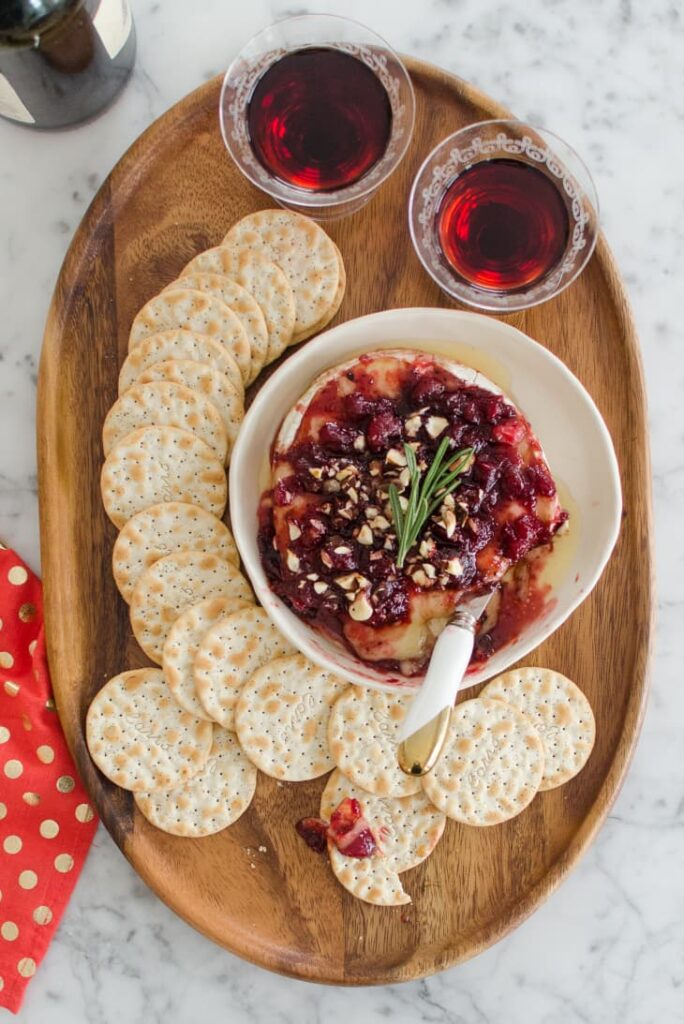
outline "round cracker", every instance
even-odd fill
[[[244,384],[240,370],[234,358],[224,345],[210,337],[185,329],[178,329],[159,332],[146,338],[129,352],[120,371],[118,389],[120,395],[134,384],[145,370],[156,363],[168,360],[190,360],[209,365],[227,377],[234,386],[239,395],[244,396]]]
[[[215,516],[198,506],[181,502],[169,502],[155,505],[136,514],[121,529],[114,546],[112,560],[113,573],[118,589],[125,601],[129,603],[136,583],[142,572],[159,559],[169,554],[192,550],[215,555],[230,562],[239,569],[240,565],[238,552],[231,532],[225,524]]]
[[[194,434],[210,446],[220,460],[225,463],[228,450],[228,440],[225,425],[215,406],[204,396],[183,385],[164,381],[138,383],[123,394],[109,410],[103,426],[102,437],[105,456],[109,454],[112,448],[130,433],[149,425],[177,427]]]
[[[182,276],[163,290],[188,289],[214,294],[234,312],[242,324],[250,344],[251,358],[251,365],[248,383],[254,381],[265,364],[268,348],[268,331],[262,311],[254,297],[238,282],[224,275],[208,273],[195,273]]]
[[[337,289],[331,306],[327,313],[315,324],[305,331],[293,335],[289,345],[297,344],[322,331],[332,320],[339,310],[346,290],[346,271],[339,248],[335,244],[335,249],[338,259],[340,274]]]
[[[263,608],[253,606],[241,609],[221,619],[206,632],[199,645],[194,662],[194,686],[205,714],[228,729],[234,728],[234,708],[243,685],[260,667],[277,658],[298,653],[297,649],[280,632]]]
[[[212,741],[212,725],[183,711],[172,698],[161,671],[152,667],[119,673],[108,681],[91,702],[86,719],[86,740],[93,760],[102,773],[117,785],[131,791],[151,791],[171,788],[181,784],[199,771],[208,759]]]
[[[398,764],[398,734],[412,697],[354,686],[344,693],[333,709],[329,720],[328,737],[331,755],[336,765],[346,776],[368,792],[381,796],[406,796],[418,792],[421,787],[420,779],[403,773]]]
[[[515,708],[498,700],[476,698],[457,705],[452,714],[444,750],[433,770],[422,778],[423,787],[430,800],[449,817],[462,823],[477,826],[495,825],[516,816],[530,803],[539,788],[544,770],[544,750],[541,738],[529,720]]]
[[[223,598],[210,598],[190,607],[178,617],[171,627],[162,652],[162,667],[171,692],[181,707],[198,717],[211,720],[212,716],[206,712],[199,700],[193,677],[193,665],[200,643],[208,630],[217,622],[238,609],[250,605],[241,597]]]
[[[539,790],[547,790],[555,788],[570,780],[584,767],[592,751],[595,740],[595,722],[591,705],[577,685],[559,672],[541,668],[527,667],[509,671],[491,681],[481,692],[480,696],[504,701],[515,707],[530,720],[540,735],[544,746],[545,758],[544,772]]]
[[[245,684],[235,707],[235,728],[242,745],[251,761],[266,774],[276,778],[294,782],[317,778],[334,766],[329,753],[326,732],[330,708],[348,684],[340,678],[314,664],[300,654],[277,659],[258,669]]]
[[[393,871],[383,856],[379,855],[366,858],[354,858],[345,856],[329,841],[329,851],[331,868],[339,882],[354,896],[363,901],[376,906],[399,906],[411,903],[411,898],[404,890],[398,874]]]
[[[207,762],[199,773],[179,787],[166,791],[135,793],[135,801],[140,811],[149,822],[161,830],[174,835],[188,837],[200,837],[210,835],[220,831],[237,821],[249,806],[256,788],[257,771],[244,754],[235,735],[218,727],[214,727],[211,749]]]
[[[226,431],[228,459],[235,443],[244,415],[244,401],[228,377],[207,364],[188,360],[168,360],[154,364],[146,369],[139,378],[138,384],[166,381],[190,388],[194,393],[209,400],[220,416]]]
[[[161,664],[163,648],[172,625],[186,609],[206,599],[217,597],[243,598],[247,603],[254,600],[249,584],[239,570],[228,562],[213,555],[192,551],[188,551],[162,557],[140,575],[133,592],[130,605],[130,619],[133,632],[140,646],[152,661]]]
[[[328,313],[336,297],[340,274],[340,268],[334,244],[322,228],[311,219],[289,210],[273,209],[257,211],[244,217],[231,228],[221,244],[237,252],[260,251],[279,266],[287,278],[293,292],[295,304],[295,324],[294,333],[302,336]]]
[[[134,319],[129,338],[129,351],[148,336],[174,328],[185,328],[213,338],[223,344],[234,358],[240,370],[243,382],[247,382],[250,374],[251,354],[249,342],[243,326],[234,312],[219,299],[210,294],[186,289],[178,289],[163,292],[152,298],[139,312]]]
[[[187,265],[183,273],[215,273],[228,276],[236,280],[252,295],[262,309],[268,332],[268,346],[266,362],[270,363],[280,356],[290,342],[294,331],[295,319],[295,304],[292,290],[282,270],[262,253],[242,252],[220,246],[202,252]]]
[[[381,797],[368,793],[345,776],[339,770],[335,770],[328,779],[321,798],[320,817],[329,821],[334,810],[346,798],[356,799],[360,803],[363,813],[381,848],[384,859],[393,872],[399,873],[409,870],[422,862],[430,855],[441,838],[445,827],[446,815],[436,808],[422,791],[402,798]]]
[[[227,497],[227,482],[224,466],[207,444],[188,431],[169,426],[148,426],[129,434],[111,450],[104,464],[101,475],[101,490],[103,503],[108,516],[119,529],[135,514],[154,505],[175,500],[195,505],[220,518],[224,513]]]

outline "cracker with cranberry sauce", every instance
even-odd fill
[[[225,426],[218,411],[208,398],[186,386],[165,381],[158,381],[151,383],[138,383],[123,394],[109,410],[104,423],[102,435],[105,457],[117,443],[134,431],[150,425],[175,427],[192,433],[208,444],[222,462],[226,461],[228,450],[228,440]]]
[[[401,797],[420,792],[421,779],[405,775],[399,767],[397,753],[399,731],[410,703],[410,697],[351,685],[335,704],[328,724],[328,739],[331,756],[341,772],[363,789],[378,796]]]
[[[205,714],[226,728],[234,729],[234,709],[244,683],[261,667],[278,658],[297,653],[297,649],[286,639],[263,609],[256,606],[248,606],[223,615],[205,633],[198,646],[193,664],[193,681],[195,690]]]
[[[164,645],[174,623],[189,607],[209,598],[236,598],[252,603],[254,598],[247,580],[235,566],[215,555],[189,551],[166,556],[158,560],[141,575],[134,589],[130,605],[130,621],[136,640],[151,660],[161,665]]]
[[[93,699],[86,716],[86,738],[91,757],[102,773],[115,784],[133,792],[167,789],[180,785],[199,771],[206,763],[210,753],[212,738],[212,724],[187,713],[173,700],[161,670],[154,668],[144,668],[118,674],[108,681]]]
[[[278,265],[286,276],[293,292],[295,304],[295,318],[294,335],[300,340],[310,336],[316,329],[318,324],[332,308],[337,298],[340,275],[339,252],[332,241],[321,227],[310,219],[292,211],[280,209],[258,211],[244,217],[230,229],[221,245],[235,252],[260,252]]]
[[[202,273],[214,273],[234,279],[248,291],[259,305],[265,320],[268,334],[267,364],[278,358],[291,341],[295,322],[295,304],[292,289],[282,270],[262,253],[236,250],[220,246],[199,253],[184,269],[183,274]]]
[[[163,502],[135,514],[121,529],[114,546],[112,560],[113,572],[116,584],[124,600],[129,603],[136,583],[142,572],[160,558],[172,553],[192,550],[215,555],[226,560],[239,568],[239,556],[231,533],[227,526],[215,516],[198,506],[182,502]]]
[[[576,684],[558,672],[541,668],[526,667],[509,671],[488,683],[479,696],[500,700],[516,708],[531,721],[541,737],[545,753],[544,772],[539,790],[547,790],[555,788],[570,780],[584,767],[593,749],[595,738],[595,720],[589,701]]]
[[[250,379],[251,359],[251,350],[248,337],[238,317],[225,303],[211,294],[187,289],[176,289],[156,295],[141,309],[134,319],[129,338],[129,351],[149,336],[174,328],[184,328],[213,338],[223,344],[234,358],[239,367],[244,384]]]
[[[281,780],[296,782],[317,778],[335,766],[328,750],[327,725],[331,707],[348,685],[344,680],[317,666],[301,655],[277,658],[259,669],[244,685],[235,708],[235,728],[243,748],[254,764],[266,774]]]
[[[450,818],[464,824],[479,826],[495,825],[514,817],[526,808],[540,787],[544,772],[544,748],[541,737],[528,718],[515,708],[501,701],[478,697],[460,704],[453,710],[444,749],[435,767],[422,778],[423,787],[429,799]]]
[[[146,338],[129,351],[120,371],[118,390],[121,395],[136,382],[144,371],[155,364],[171,360],[188,360],[208,365],[226,376],[231,382],[240,396],[244,397],[244,383],[238,366],[234,358],[225,346],[209,336],[185,329],[180,328],[160,332]]]
[[[119,530],[137,513],[160,503],[175,501],[193,504],[220,518],[224,513],[227,497],[227,483],[224,465],[208,445],[195,435],[183,429],[166,426],[147,426],[127,435],[109,452],[101,472],[101,494],[106,513]]]
[[[329,822],[336,808],[346,799],[356,799],[388,865],[396,874],[409,870],[424,861],[432,852],[442,836],[446,820],[444,813],[437,809],[422,791],[400,798],[375,796],[358,786],[336,769],[331,775],[321,796],[320,817]]]
[[[199,700],[193,677],[193,664],[203,638],[209,629],[228,614],[248,605],[247,601],[242,597],[209,598],[191,606],[176,619],[171,628],[163,648],[162,657],[162,667],[171,692],[181,707],[198,717],[210,720],[212,716],[207,713]]]
[[[187,289],[213,294],[228,306],[236,315],[240,321],[249,340],[251,353],[251,365],[248,383],[254,381],[265,364],[268,347],[268,332],[263,314],[256,300],[237,282],[223,275],[207,273],[195,273],[183,276],[170,284],[164,291]]]
[[[244,397],[237,390],[230,379],[210,365],[189,360],[166,360],[152,365],[141,374],[137,383],[141,384],[159,381],[166,381],[189,388],[195,393],[209,400],[219,414],[226,430],[229,457],[235,443],[240,426],[244,417]]]
[[[136,792],[135,801],[143,816],[157,828],[173,835],[188,837],[200,837],[213,834],[233,824],[249,807],[256,788],[257,771],[244,754],[234,733],[215,726],[211,748],[207,761],[199,772],[181,785],[169,790],[149,792]]]

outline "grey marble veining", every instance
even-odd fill
[[[346,990],[313,986],[270,975],[219,950],[180,921],[146,890],[102,828],[53,946],[29,989],[20,1024],[184,1024],[213,1019],[239,1024],[326,1024],[391,1020],[397,1024],[673,1024],[684,1021],[684,770],[682,766],[684,630],[684,331],[679,311],[684,249],[684,9],[679,1],[535,0],[512,2],[437,0],[409,4],[378,0],[320,3],[314,8],[357,17],[387,36],[396,47],[449,68],[508,105],[517,115],[543,123],[575,145],[595,174],[606,232],[626,280],[640,333],[650,400],[658,565],[659,625],[650,708],[627,781],[606,825],[576,871],[538,912],[509,937],[475,960],[426,981],[378,989]],[[33,421],[36,375],[45,313],[64,251],[89,201],[114,162],[150,121],[197,84],[223,69],[247,36],[276,18],[308,6],[269,0],[240,5],[214,0],[189,5],[181,0],[133,0],[139,35],[139,56],[134,78],[117,104],[94,124],[64,133],[40,135],[0,122],[0,534],[39,566]]]

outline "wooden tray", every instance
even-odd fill
[[[604,240],[581,278],[553,302],[508,319],[557,354],[589,389],[607,421],[621,462],[626,514],[619,544],[592,597],[528,661],[557,668],[577,681],[593,703],[598,726],[596,747],[587,768],[570,784],[537,797],[524,813],[506,825],[479,829],[448,824],[443,840],[429,861],[404,876],[414,906],[394,909],[373,908],[354,900],[335,881],[325,861],[308,852],[292,827],[297,818],[316,811],[323,781],[284,787],[261,775],[251,810],[231,829],[201,841],[170,837],[148,825],[136,811],[130,794],[110,784],[91,765],[82,728],[89,701],[110,675],[146,663],[131,635],[126,607],[116,592],[109,565],[115,533],[100,504],[101,423],[117,392],[117,375],[134,313],[202,248],[218,243],[231,223],[251,210],[273,204],[241,176],[225,152],[218,127],[219,78],[188,96],[150,127],[123,157],[94,199],[66,256],[49,313],[40,370],[38,424],[41,535],[49,658],[59,711],[70,749],[107,829],[140,875],[169,906],[207,936],[237,954],[270,969],[301,978],[331,983],[378,984],[417,978],[473,956],[517,925],[549,895],[586,850],[616,796],[634,747],[645,702],[652,608],[650,483],[643,383],[636,337],[620,281]],[[427,64],[408,61],[417,94],[417,122],[413,142],[403,164],[366,209],[328,229],[344,255],[349,285],[337,321],[392,307],[449,304],[419,265],[409,240],[406,209],[410,184],[422,159],[439,140],[467,123],[508,113],[465,83]]]

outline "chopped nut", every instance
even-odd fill
[[[323,469],[320,467],[309,467],[308,471],[311,476],[318,480],[322,479],[323,473]]]
[[[319,580],[314,583],[314,591],[319,595],[326,592],[328,589],[328,584],[323,581]]]
[[[402,511],[406,511],[409,503],[407,498],[403,495],[399,495],[398,497],[400,508],[401,506]]]
[[[371,505],[366,508],[365,513],[366,518],[370,520],[374,519],[378,515],[380,511],[378,507]]]
[[[431,586],[432,582],[425,573],[422,569],[418,569],[418,570],[412,573],[412,579],[418,586],[427,588]]]
[[[428,562],[422,563],[422,568],[428,578],[432,579],[436,579],[436,571],[434,565]]]
[[[408,442],[409,447],[410,447],[415,451],[417,451],[420,447],[420,442],[418,441],[410,441],[412,442]]]
[[[410,437],[414,437],[417,435],[421,425],[421,417],[417,413],[404,420],[405,433]]]
[[[373,608],[365,592],[361,591],[357,596],[350,606],[349,611],[350,617],[357,621],[366,621],[373,615]]]
[[[385,516],[379,515],[370,521],[370,525],[373,530],[384,532],[389,529],[391,525]]]
[[[352,476],[356,473],[356,468],[352,465],[347,465],[340,470],[336,474],[336,479],[341,482],[347,479]]]
[[[370,475],[374,477],[380,475],[382,468],[382,463],[376,460],[372,460],[370,463],[369,468]]]
[[[294,541],[301,537],[301,531],[297,524],[292,521],[288,523],[288,531],[290,540]]]
[[[407,487],[410,483],[411,475],[409,470],[407,466],[406,468],[402,469],[401,473],[399,474],[398,481],[403,487]]]
[[[358,504],[358,493],[355,488],[351,487],[346,492],[348,497],[353,504]]]
[[[359,434],[355,439],[353,443],[353,446],[355,450],[360,452],[365,450],[366,444],[365,438],[363,434]]]
[[[448,420],[442,417],[429,416],[426,425],[426,431],[430,437],[435,438],[439,436],[445,430],[448,425]]]
[[[368,524],[364,524],[360,529],[357,535],[357,539],[360,544],[367,546],[372,545],[373,541],[373,534],[371,529]]]
[[[335,493],[341,491],[341,484],[335,479],[324,482],[323,489],[325,493]]]
[[[355,587],[356,577],[357,573],[351,573],[343,576],[335,577],[335,583],[343,589],[345,590],[349,590]]]
[[[395,448],[391,448],[387,453],[385,460],[388,464],[393,466],[402,467],[407,465],[406,457],[404,453]]]
[[[370,553],[369,559],[371,562],[376,561],[384,557],[381,551],[374,551]]]
[[[354,513],[350,507],[346,506],[338,510],[338,515],[345,520],[350,521],[354,518]]]
[[[394,537],[388,536],[385,540],[383,546],[384,550],[392,550],[394,543]]]
[[[453,509],[455,506],[455,501],[454,496],[451,492],[444,497],[443,501],[443,505],[449,508]]]
[[[341,555],[348,554],[352,551],[348,546],[344,545],[340,545],[333,549],[335,554],[339,554]]]
[[[289,549],[287,551],[286,562],[288,570],[294,573],[298,572],[300,568],[300,560],[296,554]]]
[[[435,548],[435,544],[433,540],[426,538],[421,541],[419,549],[420,556],[424,558],[429,558],[433,553]]]
[[[460,560],[456,556],[447,562],[446,571],[450,576],[460,576],[463,572],[463,566]]]
[[[442,521],[447,537],[451,538],[455,531],[457,523],[454,513],[450,509],[446,509],[442,517]]]
[[[328,568],[332,568],[333,564],[332,560],[327,552],[324,549],[320,554],[321,562]]]
[[[310,581],[315,581],[319,579],[319,577],[317,573],[311,573],[306,575],[306,579]]]

